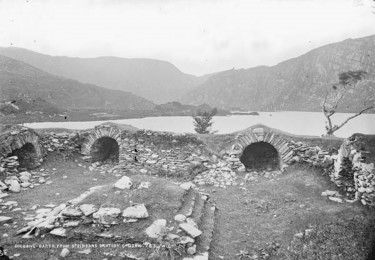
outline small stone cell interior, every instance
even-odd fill
[[[31,143],[26,143],[21,147],[14,150],[13,150],[11,154],[8,154],[8,157],[15,156],[19,157],[18,158],[19,166],[21,168],[28,169],[32,169],[38,166],[38,156],[36,152],[36,150],[33,144]]]
[[[253,143],[246,147],[243,152],[239,160],[243,163],[247,170],[266,170],[271,171],[280,169],[280,161],[278,151],[271,144],[261,141],[262,142]]]
[[[92,160],[94,162],[100,161],[98,162],[110,162],[114,163],[119,161],[119,145],[116,140],[110,137],[108,137],[104,136],[96,140],[93,144],[91,148],[91,152]]]

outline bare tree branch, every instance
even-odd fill
[[[331,116],[335,114],[337,110],[338,106],[351,87],[353,87],[367,75],[367,72],[362,70],[358,70],[352,71],[343,72],[339,74],[339,80],[338,84],[333,85],[333,89],[338,91],[333,99],[329,99],[329,92],[327,91],[322,105],[324,114],[327,120],[326,130],[327,135],[333,135],[333,133],[342,127],[352,119],[360,115],[366,111],[374,108],[374,105],[367,107],[354,115],[347,118],[344,122],[339,125],[332,126],[332,121]],[[342,89],[338,89],[339,86]]]
[[[329,91],[327,91],[325,96],[323,104],[322,105],[324,114],[326,111],[327,111],[325,106],[326,104],[327,98],[329,93],[327,92]]]
[[[335,125],[332,130],[332,133],[337,130],[344,126],[349,121],[354,118],[360,115],[364,112],[366,111],[374,108],[374,106],[370,106],[372,107],[368,107],[364,109],[352,116],[347,118],[344,122],[339,125],[340,126]]]

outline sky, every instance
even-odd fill
[[[261,65],[272,66],[284,60],[301,55],[317,47],[349,38],[357,38],[375,34],[375,4],[374,0],[152,0],[0,0],[0,47],[19,47],[54,56],[88,57],[113,56],[128,58],[150,58],[169,61],[183,72],[196,75],[201,75],[231,69],[248,68]]]

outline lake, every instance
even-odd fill
[[[259,123],[291,133],[295,134],[320,136],[325,133],[325,118],[322,112],[298,112],[287,111],[283,112],[259,112],[259,116],[247,115],[241,115],[219,116],[214,117],[213,122],[212,130],[216,130],[218,134],[229,133],[245,129],[255,124]],[[50,128],[85,129],[92,128],[96,125],[106,122],[112,122],[122,124],[129,124],[141,129],[148,129],[158,131],[166,131],[180,133],[194,133],[193,118],[186,116],[173,116],[169,117],[150,117],[134,119],[107,120],[101,121],[65,122],[50,122],[28,123],[24,124],[25,126],[37,129],[44,128]],[[340,137],[347,137],[354,133],[375,134],[375,114],[363,114],[351,120],[341,129],[334,134]],[[342,123],[345,119],[354,114],[344,113],[337,113],[332,117],[334,125]]]

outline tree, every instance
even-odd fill
[[[194,127],[194,129],[197,133],[202,134],[206,134],[213,133],[210,129],[213,123],[212,121],[213,117],[213,116],[217,114],[217,109],[215,108],[210,111],[204,111],[198,110],[196,115],[193,116],[195,129]]]
[[[339,74],[339,82],[332,86],[332,91],[326,93],[324,100],[322,104],[323,113],[327,120],[326,125],[326,135],[333,136],[334,132],[341,128],[352,119],[360,115],[366,111],[370,110],[374,108],[374,104],[369,105],[365,103],[364,108],[355,114],[347,118],[345,121],[338,125],[333,125],[331,117],[337,112],[338,105],[343,99],[346,94],[355,87],[357,83],[363,79],[367,73],[361,69],[356,71],[350,71],[344,72]]]

